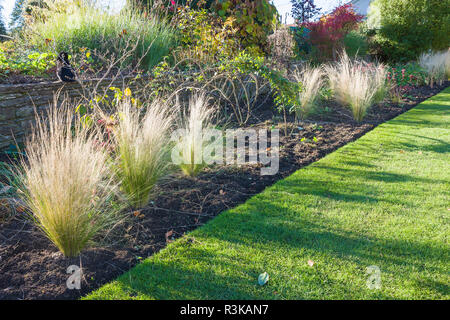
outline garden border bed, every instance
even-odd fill
[[[314,121],[301,123],[301,130],[297,130],[293,136],[280,138],[280,172],[274,176],[260,176],[258,166],[222,167],[206,170],[196,178],[176,177],[177,179],[163,181],[159,186],[160,196],[146,209],[139,212],[130,212],[130,221],[123,229],[120,237],[127,240],[123,243],[116,243],[107,248],[93,248],[84,251],[80,258],[72,259],[65,258],[33,224],[17,216],[0,227],[0,299],[76,299],[110,281],[131,268],[145,258],[157,252],[176,238],[202,225],[223,211],[242,203],[268,186],[348,143],[357,139],[378,125],[408,110],[448,86],[448,81],[444,86],[432,88],[421,87],[410,93],[414,97],[401,107],[390,104],[375,107],[363,123],[357,124],[347,117],[328,119],[326,115],[321,116]],[[82,290],[70,290],[66,288],[67,275],[66,270],[69,265],[80,265],[80,261],[83,268]],[[267,109],[262,123],[257,125],[265,126],[270,123],[273,115],[270,109]],[[302,137],[309,141],[316,137],[317,142],[300,143]]]

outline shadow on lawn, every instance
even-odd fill
[[[446,183],[446,180],[432,179],[378,170],[378,166],[354,160],[357,153],[364,152],[373,159],[381,157],[376,149],[404,149],[448,153],[450,144],[443,140],[394,131],[385,133],[399,135],[399,140],[376,143],[360,140],[357,147],[348,146],[340,150],[339,158],[344,167],[334,167],[320,163],[312,165],[307,179],[295,175],[279,182],[265,193],[250,200],[244,206],[222,214],[206,226],[193,232],[191,236],[201,240],[190,243],[187,236],[154,257],[137,266],[133,272],[123,275],[117,281],[126,293],[133,297],[142,293],[156,299],[281,299],[329,298],[328,292],[339,293],[341,299],[356,297],[378,299],[398,298],[398,289],[393,298],[390,286],[397,286],[409,283],[406,291],[416,288],[421,298],[441,298],[450,292],[449,285],[433,278],[433,275],[447,275],[443,261],[447,261],[450,253],[447,247],[398,238],[402,235],[388,234],[384,237],[375,237],[370,230],[349,231],[338,225],[346,222],[328,219],[313,206],[305,207],[300,203],[292,209],[283,206],[283,201],[274,202],[272,198],[286,195],[300,199],[313,197],[314,201],[329,199],[331,205],[341,202],[340,206],[358,212],[359,207],[362,220],[369,213],[364,211],[368,202],[370,207],[386,205],[387,210],[401,206],[410,207],[411,188],[402,188],[402,183],[427,184]],[[338,262],[333,267],[353,268],[359,274],[350,279],[335,277],[327,266],[301,267],[309,255],[330,257]],[[365,267],[375,265],[380,267],[388,288],[377,291],[371,291],[365,287]],[[429,120],[412,120],[402,118],[389,121],[394,125],[448,127],[448,123]],[[262,271],[268,271],[272,276],[267,286],[259,287],[255,281]],[[307,285],[293,284],[292,272],[303,272],[307,278]],[[448,108],[441,108],[432,115],[448,115]],[[279,254],[287,254],[280,265],[271,264],[281,258]],[[447,97],[433,97],[434,101],[448,101]],[[427,109],[429,105],[417,107],[416,112]],[[315,292],[311,296],[307,286],[315,288]],[[291,291],[285,297],[283,291],[287,287]],[[209,239],[206,245],[202,243],[202,239]],[[347,177],[357,177],[349,182]],[[384,182],[381,188],[378,182]]]
[[[371,291],[364,288],[365,284],[365,269],[373,259],[363,257],[359,263],[361,267],[358,271],[362,280],[358,283],[342,281],[333,277],[333,273],[329,273],[318,268],[308,270],[304,258],[299,257],[298,264],[305,264],[304,271],[297,274],[312,277],[304,282],[309,286],[314,286],[322,291],[320,295],[303,290],[298,290],[285,294],[283,289],[289,281],[295,281],[296,270],[287,270],[284,266],[282,272],[278,268],[282,266],[266,264],[266,268],[262,269],[246,256],[233,257],[229,252],[222,254],[198,244],[197,248],[181,249],[178,244],[178,254],[189,256],[190,265],[184,265],[182,260],[177,261],[176,256],[172,259],[154,260],[146,261],[135,268],[133,275],[126,274],[117,280],[121,288],[128,296],[133,297],[143,294],[155,299],[245,299],[325,299],[330,298],[326,293],[331,287],[335,291],[340,293],[340,298],[353,298],[355,292],[366,290],[366,297],[381,299],[393,299],[389,295],[381,291]],[[219,237],[217,233],[205,235],[223,243],[226,248],[237,247],[243,251],[250,241],[257,241],[251,246],[259,249],[261,254],[274,255],[273,250],[281,246],[285,249],[298,251],[299,247],[315,250],[315,247],[304,243],[297,243],[293,246],[292,241],[284,241],[270,235],[276,232],[286,233],[300,230],[276,225],[272,228],[260,221],[261,225],[255,224],[254,228],[259,228],[261,232],[254,233],[249,237],[242,238],[243,234],[237,229],[231,230]],[[328,232],[320,233],[302,230],[304,236],[315,237],[325,245],[323,251],[335,251],[326,247],[331,243],[338,241],[351,245],[358,244],[358,241]],[[268,271],[271,277],[269,284],[263,287],[257,284],[258,275],[264,271]],[[197,266],[201,266],[201,271],[197,270]],[[247,248],[248,252],[254,248]]]
[[[279,183],[263,197],[259,196],[248,202],[243,211],[227,212],[215,219],[214,226],[203,228],[192,234],[195,238],[199,232],[199,242],[191,244],[185,239],[163,254],[162,259],[152,259],[138,266],[133,274],[136,278],[125,275],[119,279],[120,285],[132,296],[141,292],[157,299],[283,299],[283,288],[292,285],[291,291],[286,297],[292,299],[327,298],[327,291],[339,292],[342,299],[358,297],[377,299],[392,299],[388,291],[372,291],[365,287],[365,268],[371,265],[379,266],[388,285],[411,282],[420,290],[424,289],[428,292],[434,292],[434,297],[446,295],[450,288],[447,284],[431,279],[429,274],[446,274],[446,270],[438,266],[448,258],[449,250],[420,242],[390,238],[376,238],[363,231],[352,232],[339,227],[335,221],[307,209],[292,210],[266,199],[272,199],[280,193],[299,198],[312,195],[345,202],[355,206],[364,202],[390,201],[385,198],[370,197],[366,194],[382,194],[374,187],[364,183],[364,194],[340,193],[330,190],[339,190],[339,179],[326,182],[320,180],[300,181],[292,177]],[[335,266],[339,269],[339,262],[353,266],[358,274],[349,282],[335,277],[329,270],[320,268],[298,269],[299,264],[305,264],[305,252],[319,256],[326,256],[339,260]],[[432,179],[426,179],[397,174],[337,168],[316,165],[314,169],[325,170],[331,175],[361,175],[363,179],[394,182],[418,182],[433,183]],[[300,285],[293,285],[290,277],[294,273],[303,273],[308,276],[307,285],[316,288],[314,293],[299,289]],[[288,253],[286,259],[298,258],[298,264],[274,265],[272,257],[282,252]],[[273,276],[269,286],[259,287],[256,283],[257,276],[264,271],[268,271]],[[221,244],[225,250],[210,247],[211,243]],[[211,239],[205,248],[201,239]],[[254,261],[255,257],[253,250],[257,250],[257,266]],[[186,256],[190,265],[184,265]],[[261,263],[267,267],[261,271]],[[248,251],[248,255],[237,252]],[[418,279],[417,273],[424,275]],[[325,175],[311,175],[319,177]]]
[[[443,274],[447,271],[432,266],[443,262],[449,251],[415,242],[385,239],[376,239],[362,234],[358,234],[331,227],[331,220],[318,224],[303,220],[301,214],[298,214],[298,226],[294,218],[286,225],[286,217],[292,217],[297,214],[263,200],[257,207],[248,207],[247,212],[258,212],[261,207],[274,214],[259,215],[255,213],[245,221],[238,221],[246,216],[239,215],[227,217],[231,225],[239,225],[239,228],[228,228],[222,232],[202,230],[201,238],[215,239],[228,248],[251,251],[256,248],[259,252],[258,260],[263,260],[277,252],[288,252],[292,254],[301,250],[323,256],[337,257],[345,262],[356,266],[361,281],[346,281],[333,277],[333,273],[319,267],[309,270],[305,269],[304,274],[312,276],[306,283],[317,288],[323,288],[323,295],[318,296],[316,291],[312,297],[308,291],[298,289],[285,297],[292,299],[319,298],[331,298],[325,293],[330,290],[340,293],[342,300],[358,296],[375,299],[394,299],[386,292],[365,289],[365,267],[372,265],[378,265],[382,271],[382,278],[391,281],[392,279],[413,281],[418,288],[427,288],[427,291],[435,291],[435,295],[446,295],[450,288],[446,284],[426,277],[418,279],[408,275],[414,271]],[[287,281],[295,281],[288,277],[297,271],[297,265],[288,265],[294,270],[286,270],[286,266],[271,265],[269,259],[264,270],[253,265],[251,259],[244,255],[234,256],[228,251],[218,253],[210,248],[204,248],[199,244],[180,250],[180,244],[176,247],[179,255],[189,257],[190,266],[183,265],[183,260],[178,261],[177,257],[149,261],[137,266],[134,273],[138,278],[126,275],[118,280],[130,297],[142,293],[157,299],[284,299],[283,290]],[[270,285],[260,288],[255,281],[262,271],[268,271],[271,275]],[[236,270],[236,276],[218,274],[222,270]],[[299,254],[298,264],[305,264],[305,257]],[[197,271],[197,266],[201,266],[202,271]],[[283,272],[277,272],[279,268],[283,268]],[[426,261],[426,267],[421,261]]]
[[[406,133],[402,133],[398,135],[399,139],[391,144],[391,147],[401,149],[408,149],[422,151],[440,153],[450,153],[450,142],[440,139],[427,137],[422,135],[418,135]],[[418,141],[414,144],[406,141],[413,141],[415,140]],[[450,130],[447,134],[450,141]]]
[[[389,122],[383,125],[404,126],[424,127],[441,128],[448,128],[448,121],[442,121],[442,117],[448,117],[450,113],[450,107],[447,105],[440,105],[434,102],[442,101],[449,103],[450,101],[450,94],[440,97],[436,96],[432,98],[433,103],[424,103],[417,106],[412,109],[407,113],[390,120]],[[434,109],[430,115],[429,109]]]

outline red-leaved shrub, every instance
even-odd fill
[[[310,30],[309,36],[312,44],[317,48],[318,56],[319,60],[327,60],[331,58],[336,61],[337,54],[340,50],[342,46],[342,40],[349,32],[358,28],[358,24],[363,18],[363,16],[356,13],[353,8],[352,4],[345,4],[334,9],[333,12],[320,18],[320,20],[313,22],[307,22],[303,25]]]

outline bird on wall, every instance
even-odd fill
[[[76,78],[75,72],[71,66],[68,58],[68,54],[66,52],[62,52],[58,54],[57,63],[57,76],[60,81],[65,82],[74,82]]]

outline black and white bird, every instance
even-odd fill
[[[75,73],[69,62],[68,55],[66,52],[62,52],[58,54],[57,63],[57,76],[60,81],[65,82],[74,82],[76,77]]]

